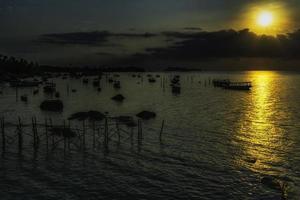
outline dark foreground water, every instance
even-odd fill
[[[71,151],[64,155],[62,150],[58,149],[46,156],[44,150],[40,150],[35,156],[29,148],[23,152],[21,156],[15,153],[14,148],[18,145],[11,142],[9,151],[0,160],[0,199],[118,199],[273,199],[300,199],[300,74],[277,72],[245,72],[241,73],[180,73],[182,89],[180,95],[173,95],[167,83],[164,88],[161,79],[169,80],[172,74],[161,73],[156,83],[148,83],[145,73],[143,80],[131,77],[131,74],[120,74],[122,89],[116,90],[103,78],[101,84],[102,90],[99,94],[91,84],[83,85],[81,80],[71,79],[63,80],[59,78],[53,79],[57,84],[65,105],[63,113],[51,113],[39,111],[39,103],[48,97],[41,92],[37,95],[32,95],[33,89],[19,89],[18,94],[28,94],[29,102],[16,101],[16,91],[3,84],[0,97],[0,111],[7,121],[15,123],[19,115],[23,122],[30,122],[32,115],[42,122],[47,117],[51,117],[55,123],[60,123],[72,113],[79,111],[97,110],[103,112],[108,111],[110,116],[123,115],[134,115],[142,110],[156,111],[157,115],[155,119],[143,123],[144,140],[138,148],[137,142],[124,139],[119,143],[111,142],[109,152],[87,148],[86,152]],[[211,87],[208,80],[214,78],[230,78],[234,80],[249,80],[253,82],[253,88],[250,92],[240,91],[232,91]],[[119,92],[127,98],[123,103],[113,102],[110,98]],[[166,120],[163,142],[159,142],[158,135],[162,120]],[[281,189],[262,180],[265,176],[281,185]],[[67,93],[67,87],[77,89],[76,93]]]

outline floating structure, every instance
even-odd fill
[[[47,111],[58,112],[64,111],[63,110],[63,102],[60,100],[46,100],[42,102],[40,106],[41,110]]]
[[[156,117],[156,113],[148,111],[143,111],[135,115],[138,117],[145,120],[148,120]]]
[[[46,83],[43,89],[45,93],[47,93],[51,94],[55,92],[56,90],[56,85],[53,83]]]
[[[98,79],[94,79],[93,82],[93,86],[95,87],[99,87],[100,85],[100,80]]]
[[[122,102],[125,98],[122,94],[119,94],[111,98],[113,100],[118,102]]]
[[[21,98],[21,101],[26,102],[28,102],[28,98],[27,95],[23,95],[19,98]]]
[[[252,87],[252,83],[250,82],[235,82],[228,80],[230,79],[225,79],[217,80],[219,79],[214,79],[213,82],[214,87],[220,87],[225,89],[238,90],[250,90]]]
[[[120,89],[121,88],[121,84],[120,81],[115,81],[113,85],[114,88],[116,89]]]
[[[227,89],[236,90],[250,90],[252,87],[252,83],[250,82],[229,82],[229,83],[223,86],[223,88]]]
[[[155,83],[156,81],[156,79],[152,77],[148,79],[149,83]]]

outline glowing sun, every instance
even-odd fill
[[[257,19],[257,24],[263,27],[267,27],[271,26],[274,20],[274,18],[273,13],[272,13],[268,11],[264,11],[260,13],[259,12]]]

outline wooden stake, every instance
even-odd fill
[[[161,130],[160,131],[159,140],[162,141],[162,137],[163,131],[165,120],[163,120],[162,123]]]
[[[48,141],[48,127],[47,120],[45,117],[45,128],[46,142],[46,151],[48,155],[48,150],[49,146]]]
[[[18,117],[18,123],[19,121],[18,130],[18,143],[19,153],[23,152],[22,151],[23,142],[22,129],[22,125],[20,117]]]
[[[1,120],[1,126],[2,140],[2,153],[5,153],[6,151],[6,144],[5,129],[5,123],[4,116]]]

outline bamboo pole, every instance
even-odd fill
[[[65,119],[63,122],[63,133],[62,131],[63,135],[64,147],[64,155],[66,152],[66,128]]]
[[[160,143],[162,140],[162,136],[165,122],[165,119],[164,121],[163,119],[162,124],[159,137]]]
[[[1,122],[1,127],[2,141],[2,153],[5,153],[6,151],[6,144],[5,129],[5,121],[4,117],[2,117]]]
[[[48,143],[48,126],[47,122],[48,124],[46,117],[45,119],[45,128],[46,142],[46,151],[48,155],[49,144]]]
[[[93,131],[92,129],[93,132],[93,149],[95,149],[96,138],[95,133],[95,121],[93,121],[92,126]]]
[[[34,124],[34,119],[32,116],[32,125],[33,139],[33,147],[35,151],[36,149],[36,134]]]
[[[108,149],[108,122],[106,117],[105,119],[105,126],[104,139],[104,143],[105,149]]]
[[[85,136],[86,132],[85,127],[85,120],[83,120],[83,147],[84,151],[86,147],[85,144],[86,146]]]
[[[120,136],[121,138],[120,134],[120,131],[118,121],[116,119],[116,126],[118,138],[118,142],[120,142]]]
[[[53,131],[52,132],[52,137],[51,135],[52,141],[52,150],[54,147],[55,141],[55,137]],[[53,129],[53,125],[51,117],[49,120],[50,124],[50,128]]]
[[[22,151],[23,143],[22,128],[21,118],[19,116],[18,118],[18,124],[19,122],[18,127],[18,145],[19,153],[23,152]]]

